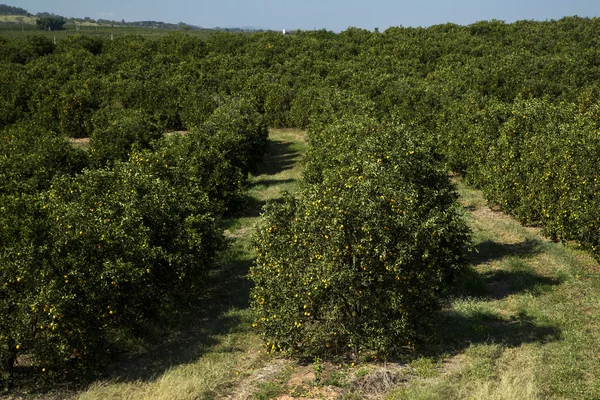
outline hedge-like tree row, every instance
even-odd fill
[[[30,356],[40,367],[48,370],[96,365],[131,338],[143,337],[149,323],[159,321],[179,310],[199,293],[216,252],[226,245],[217,220],[222,214],[236,212],[243,204],[244,185],[249,172],[260,162],[266,146],[267,132],[261,116],[244,99],[223,99],[222,104],[200,125],[184,135],[164,136],[150,116],[140,111],[107,109],[95,114],[90,148],[87,152],[73,146],[64,136],[42,128],[35,122],[19,122],[4,128],[0,140],[0,311],[0,358],[2,379],[9,379],[16,358],[23,354]]]
[[[584,102],[554,104],[545,99],[518,99],[512,104],[500,102],[494,99],[481,100],[468,105],[460,104],[447,109],[450,116],[446,129],[449,151],[449,164],[456,171],[464,172],[471,183],[481,188],[489,201],[515,216],[524,224],[541,226],[546,234],[554,240],[574,240],[592,251],[596,258],[600,258],[600,200],[597,195],[600,189],[600,171],[597,166],[600,159],[599,109],[595,102],[590,104],[590,98],[583,98]],[[465,116],[463,121],[455,119],[457,113]]]

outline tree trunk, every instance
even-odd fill
[[[14,366],[16,359],[17,354],[16,349],[16,344],[13,338],[9,338],[7,341],[7,348],[5,353],[1,355],[0,362],[0,373],[1,373],[0,377],[2,377],[4,381],[4,385],[9,389],[13,384],[13,378]]]

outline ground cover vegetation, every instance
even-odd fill
[[[10,381],[15,360],[28,356],[40,371],[66,371],[103,362],[113,352],[144,335],[147,324],[177,312],[203,288],[218,253],[226,246],[220,219],[244,212],[249,173],[255,171],[267,148],[267,126],[308,128],[306,168],[299,191],[267,206],[254,238],[257,258],[249,273],[255,285],[250,298],[257,328],[269,348],[308,357],[358,357],[362,354],[389,357],[417,347],[424,328],[436,315],[455,276],[461,276],[469,236],[448,171],[462,175],[465,181],[483,191],[488,202],[530,226],[539,226],[551,240],[575,243],[600,259],[599,94],[600,59],[597,49],[600,20],[571,17],[557,21],[481,22],[468,26],[448,24],[422,28],[390,28],[383,32],[350,28],[340,34],[324,31],[240,34],[216,32],[204,40],[181,33],[170,33],[152,41],[135,35],[107,39],[78,33],[62,37],[56,44],[41,34],[18,39],[0,38],[0,194],[1,198],[0,265],[0,356],[4,381]],[[69,141],[90,137],[89,150],[74,147]]]

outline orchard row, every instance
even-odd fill
[[[0,323],[1,356],[9,366],[19,354],[30,354],[46,365],[76,360],[93,362],[123,334],[138,336],[146,322],[178,307],[183,293],[193,294],[223,241],[215,220],[242,207],[245,180],[266,149],[266,126],[308,128],[310,143],[305,179],[298,195],[268,206],[256,237],[258,258],[251,272],[256,284],[251,301],[258,315],[256,323],[272,348],[307,354],[368,350],[389,353],[406,346],[418,335],[420,320],[439,306],[439,298],[460,264],[461,247],[469,240],[445,171],[452,170],[483,190],[489,200],[527,224],[539,225],[555,240],[575,240],[600,257],[599,136],[600,20],[573,17],[549,22],[480,22],[466,27],[450,24],[421,28],[392,28],[380,33],[351,28],[339,34],[323,31],[241,34],[215,33],[205,41],[182,34],[169,34],[155,41],[133,36],[106,41],[74,34],[56,45],[40,36],[0,41],[0,173],[1,219],[0,310],[6,317]],[[72,147],[66,138],[90,137],[88,152]],[[164,132],[188,130],[188,134],[164,136]]]

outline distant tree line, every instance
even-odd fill
[[[38,29],[46,31],[47,30],[55,31],[59,30],[63,30],[66,20],[64,17],[56,15],[49,15],[47,16],[38,17],[36,21],[36,25]]]
[[[4,4],[0,4],[0,15],[24,15],[26,16],[30,14],[25,9],[18,7],[11,6]]]
[[[90,23],[96,23],[100,25],[105,25],[125,27],[150,28],[168,30],[174,30],[205,29],[200,27],[186,24],[182,22],[176,24],[157,21],[138,21],[128,22],[123,19],[119,21],[104,19],[100,18],[96,20],[89,17],[83,18],[71,18],[67,19],[67,22],[72,23],[81,23],[85,22]]]

